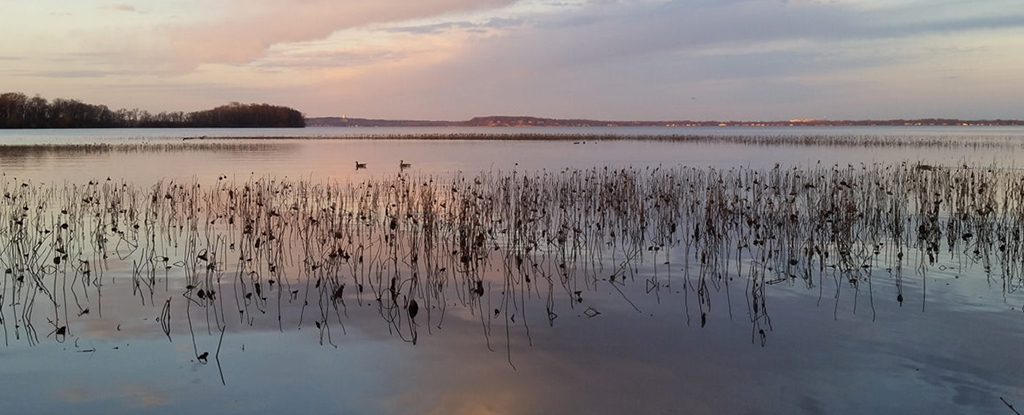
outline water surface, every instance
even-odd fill
[[[751,312],[750,261],[743,270],[726,269],[718,283],[707,286],[708,305],[683,283],[704,270],[696,253],[679,248],[660,252],[644,251],[628,262],[626,247],[605,248],[599,260],[577,269],[597,275],[592,285],[581,278],[575,289],[538,287],[520,293],[518,309],[503,304],[501,258],[493,258],[479,274],[486,277],[485,295],[473,297],[474,284],[455,277],[444,291],[451,305],[426,319],[426,304],[418,319],[415,345],[406,307],[397,311],[398,323],[388,323],[369,287],[359,296],[352,281],[346,287],[344,309],[322,308],[299,260],[278,262],[287,275],[270,273],[265,258],[256,260],[268,300],[238,306],[234,301],[245,296],[232,282],[240,262],[228,243],[247,246],[238,221],[238,240],[202,240],[230,227],[222,220],[211,227],[197,226],[198,247],[187,246],[189,231],[167,226],[154,228],[156,255],[172,257],[165,272],[155,272],[152,286],[134,276],[142,253],[122,243],[105,218],[108,260],[91,257],[95,274],[103,264],[102,289],[67,279],[51,291],[71,294],[56,309],[39,294],[14,293],[12,276],[5,276],[3,371],[1,394],[13,413],[185,413],[466,413],[1011,413],[1004,403],[1024,404],[1016,347],[1024,338],[1024,301],[1018,282],[972,253],[971,243],[943,247],[933,264],[908,240],[906,268],[894,271],[892,259],[875,259],[867,269],[872,286],[858,289],[840,273],[825,272],[810,285],[797,278],[760,286],[769,311]],[[1016,170],[1024,130],[1008,128],[707,129],[698,134],[913,136],[962,142],[996,137],[1000,145],[977,147],[957,145],[896,146],[774,145],[643,140],[496,141],[425,139],[294,140],[295,136],[310,137],[406,133],[407,129],[312,129],[280,131],[178,130],[3,131],[0,163],[6,192],[79,187],[114,194],[126,188],[172,194],[177,183],[182,196],[240,191],[249,183],[302,183],[345,187],[408,180],[469,186],[476,177],[564,177],[579,172],[624,169],[644,178],[655,168],[694,168],[702,172],[832,169],[853,175],[862,166],[925,166],[962,170],[964,175]],[[202,307],[189,281],[206,281],[196,256],[205,246],[222,246],[224,256],[221,308]],[[37,342],[16,324],[29,297],[39,301],[33,310]],[[676,129],[585,129],[584,133],[679,134]],[[159,322],[166,301],[171,300],[170,339]],[[323,309],[331,313],[329,337],[314,322]],[[558,274],[558,252],[550,251],[541,269]],[[65,320],[71,335],[59,336],[47,320]],[[9,241],[3,247],[4,268],[17,266]],[[288,290],[266,286],[270,274],[290,284]],[[84,245],[97,234],[83,231],[73,240]],[[621,285],[609,284],[608,275],[629,276]],[[347,282],[353,271],[345,267],[335,270]],[[420,133],[441,134],[449,129],[420,129]],[[581,131],[560,129],[543,133],[577,134]],[[222,208],[203,204],[202,215]],[[906,167],[908,174],[933,173]]]

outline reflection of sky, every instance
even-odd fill
[[[239,182],[268,176],[325,180],[360,180],[397,174],[400,159],[412,163],[416,174],[445,175],[457,172],[531,170],[573,168],[679,165],[702,167],[738,166],[771,167],[777,163],[798,166],[907,161],[941,165],[980,164],[1017,165],[1021,148],[997,146],[983,148],[927,146],[852,148],[845,146],[811,146],[789,145],[755,146],[732,143],[636,141],[549,141],[374,140],[182,140],[181,136],[215,135],[226,130],[191,130],[174,137],[140,137],[132,130],[121,130],[126,135],[112,138],[92,137],[87,129],[52,136],[47,132],[34,133],[46,136],[33,138],[18,132],[3,132],[3,142],[18,143],[37,139],[58,143],[83,141],[110,144],[103,146],[34,146],[9,148],[0,154],[0,167],[7,176],[38,181],[65,182],[68,178],[97,179],[127,179],[137,184],[173,179],[191,181],[212,182],[222,175]],[[807,130],[803,129],[727,129],[730,135],[786,135],[800,132],[857,136],[904,135],[900,128],[892,129]],[[958,129],[941,129],[936,133],[970,141],[974,134],[989,137],[1022,137],[1021,129],[974,129],[966,136]],[[716,134],[716,128],[693,132],[686,129],[637,129],[635,134]],[[293,130],[290,136],[348,134],[349,129],[325,129]],[[355,171],[355,161],[368,164],[368,169]],[[509,129],[513,133],[532,133],[535,129]],[[167,134],[167,130],[140,130],[155,134]],[[623,131],[596,129],[603,134]],[[422,131],[450,131],[427,129]]]
[[[55,345],[44,323],[38,326],[43,344],[30,348],[20,341],[0,350],[0,397],[14,413],[56,413],[71,407],[81,413],[289,413],[301,409],[304,413],[495,414],[573,413],[974,413],[1003,411],[1000,395],[1015,404],[1024,402],[1024,385],[1016,376],[1024,367],[1014,352],[1024,337],[1019,318],[1022,292],[1004,294],[1000,285],[986,280],[976,265],[969,268],[943,257],[927,274],[927,288],[910,265],[903,272],[903,307],[895,301],[895,284],[884,270],[874,269],[872,284],[856,292],[844,281],[837,284],[826,277],[809,290],[800,281],[768,287],[770,327],[765,348],[753,342],[746,301],[747,281],[741,277],[714,292],[707,326],[701,329],[694,295],[661,291],[658,299],[645,293],[643,277],[622,288],[639,313],[605,283],[583,294],[585,301],[573,308],[556,287],[557,320],[548,327],[542,296],[529,299],[530,338],[521,324],[512,325],[506,341],[502,316],[492,321],[489,337],[485,337],[478,314],[452,309],[440,327],[427,327],[421,313],[418,345],[412,346],[391,333],[374,308],[348,300],[347,335],[332,325],[334,346],[321,344],[311,319],[298,329],[299,302],[283,303],[283,332],[279,332],[274,304],[250,326],[236,324],[232,301],[226,298],[230,325],[220,352],[226,385],[221,385],[215,361],[197,363],[184,314],[180,269],[173,270],[169,293],[158,282],[155,306],[130,295],[130,268],[113,260],[105,278],[102,318],[97,307],[72,326],[74,337]],[[358,179],[396,173],[398,158],[413,162],[415,173],[444,174],[456,166],[469,171],[506,168],[518,162],[520,169],[656,164],[666,160],[706,165],[773,164],[784,155],[797,164],[811,153],[819,157],[940,158],[973,157],[981,163],[993,153],[889,149],[860,153],[847,149],[785,148],[790,153],[763,158],[765,149],[729,145],[686,145],[652,142],[600,142],[585,150],[570,143],[373,141],[305,142],[252,155],[243,152],[105,153],[56,158],[57,171],[4,165],[5,174],[63,181],[89,171],[89,177],[118,173],[142,183],[157,175],[208,178],[238,170],[243,174],[259,159],[260,174]],[[219,333],[209,334],[204,310],[192,308],[197,351],[215,354]],[[163,300],[172,298],[172,342],[165,339],[156,320]],[[354,172],[353,159],[368,162],[371,169]],[[639,275],[647,275],[654,259],[646,257]],[[588,306],[602,312],[591,319],[582,313]],[[680,287],[680,271],[673,268],[673,286]],[[672,267],[681,267],[682,259],[673,256]]]
[[[508,365],[503,349],[487,352],[476,324],[448,322],[440,332],[413,346],[390,339],[371,341],[349,336],[338,339],[339,349],[317,345],[304,332],[256,332],[226,336],[221,355],[227,386],[220,386],[215,366],[194,364],[188,339],[111,342],[91,340],[98,351],[92,354],[58,350],[49,344],[7,356],[26,363],[24,371],[5,364],[5,378],[21,380],[4,386],[3,393],[15,412],[47,412],[70,404],[83,413],[176,413],[201,407],[220,413],[280,412],[302,407],[307,414],[340,412],[429,414],[638,413],[718,412],[723,413],[859,413],[898,410],[933,413],[985,412],[999,409],[998,396],[1021,400],[1018,361],[1004,356],[1019,340],[997,316],[904,311],[912,317],[904,320],[833,320],[825,310],[777,307],[775,329],[766,348],[750,345],[745,322],[716,321],[704,330],[683,324],[676,316],[657,319],[607,313],[593,319],[563,320],[553,329],[535,324],[533,347],[518,341],[512,357],[516,370]],[[203,336],[200,341],[209,348],[217,339]]]
[[[422,361],[421,384],[397,401],[402,413],[597,413],[860,413],[902,411],[921,413],[956,413],[995,410],[1000,404],[998,396],[1020,396],[1020,381],[1011,375],[1021,368],[1002,366],[1009,346],[1020,338],[1015,322],[985,314],[925,313],[902,309],[905,319],[882,318],[872,323],[870,319],[841,317],[833,321],[829,309],[775,304],[775,329],[766,348],[752,345],[742,316],[734,322],[719,319],[703,330],[685,325],[678,314],[649,318],[620,314],[604,314],[594,319],[561,321],[554,331],[536,330],[533,346],[512,352],[517,371],[508,367],[501,350],[490,356],[472,350],[434,354]],[[471,357],[483,354],[483,362],[466,363]]]
[[[904,307],[895,303],[893,283],[879,270],[872,288],[855,299],[848,284],[836,306],[835,287],[827,278],[821,282],[823,294],[800,283],[772,285],[768,292],[772,325],[765,348],[752,341],[742,277],[730,282],[731,319],[724,287],[713,294],[714,306],[705,329],[695,319],[687,323],[685,298],[663,289],[659,302],[645,292],[643,279],[629,282],[621,289],[641,310],[637,312],[603,282],[596,291],[584,291],[585,302],[570,310],[565,296],[555,296],[560,316],[550,328],[543,316],[543,297],[530,300],[530,339],[521,325],[513,325],[508,350],[501,318],[494,321],[489,343],[476,316],[451,311],[440,328],[420,326],[420,343],[414,346],[389,333],[374,307],[359,307],[349,298],[345,336],[335,327],[334,346],[319,344],[317,332],[308,322],[300,330],[294,325],[300,304],[286,304],[284,332],[278,332],[273,308],[253,326],[227,332],[220,356],[227,386],[221,385],[215,361],[196,363],[183,314],[183,298],[158,289],[157,298],[173,298],[174,341],[165,340],[155,320],[160,306],[141,306],[129,293],[129,280],[111,271],[104,294],[104,318],[86,317],[86,324],[74,328],[80,336],[60,345],[46,339],[36,348],[17,343],[0,351],[5,360],[0,395],[14,412],[58,412],[71,405],[82,413],[179,413],[203,408],[218,413],[288,412],[300,407],[307,413],[471,414],[595,413],[876,413],[898,411],[921,413],[971,413],[999,411],[999,395],[1013,402],[1024,400],[1018,374],[1024,365],[1009,356],[1023,338],[1017,311],[998,307],[1003,295],[976,274],[956,279],[957,287],[949,276],[935,275],[929,279],[927,311],[919,310],[922,286],[912,271],[904,275]],[[198,350],[215,353],[219,333],[208,334],[201,309],[192,308]],[[958,307],[962,288],[985,297],[991,308]],[[588,319],[581,311],[592,306],[603,313]],[[679,272],[672,276],[676,288],[683,282]],[[110,330],[115,321],[123,324],[122,331]],[[1013,294],[1011,304],[1020,305],[1020,294]],[[88,328],[106,325],[107,331]]]

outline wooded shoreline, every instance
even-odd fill
[[[189,112],[162,112],[154,114],[138,109],[127,109],[111,110],[107,106],[90,104],[76,100],[59,98],[49,101],[39,96],[29,97],[22,93],[2,93],[0,97],[0,129],[133,128],[274,128],[290,127],[300,128],[305,126],[305,119],[302,113],[292,108],[267,104],[244,104],[235,102],[208,110]]]

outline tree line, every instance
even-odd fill
[[[189,112],[162,112],[154,114],[138,109],[126,109],[112,110],[104,105],[93,105],[76,100],[59,98],[49,101],[39,96],[29,97],[25,93],[0,93],[0,128],[8,129],[57,128],[209,128],[226,127],[230,128],[277,127],[305,127],[305,118],[301,112],[288,107],[265,104],[245,104],[234,102],[208,110]]]

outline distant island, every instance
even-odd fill
[[[162,112],[155,114],[137,109],[110,110],[106,105],[94,105],[71,99],[56,99],[49,101],[38,96],[29,97],[22,93],[0,93],[0,129],[87,128],[258,128],[291,127],[300,128],[305,126],[305,119],[302,113],[291,108],[266,104],[243,104],[235,102],[208,110],[189,112]]]
[[[754,127],[800,126],[1019,126],[1024,125],[1024,120],[969,120],[932,118],[924,119],[862,120],[799,119],[775,121],[607,121],[583,119],[558,119],[523,116],[488,116],[473,118],[467,121],[395,120],[337,117],[314,117],[305,119],[308,126],[327,127],[648,127],[652,126],[669,127],[700,127],[731,126]]]

